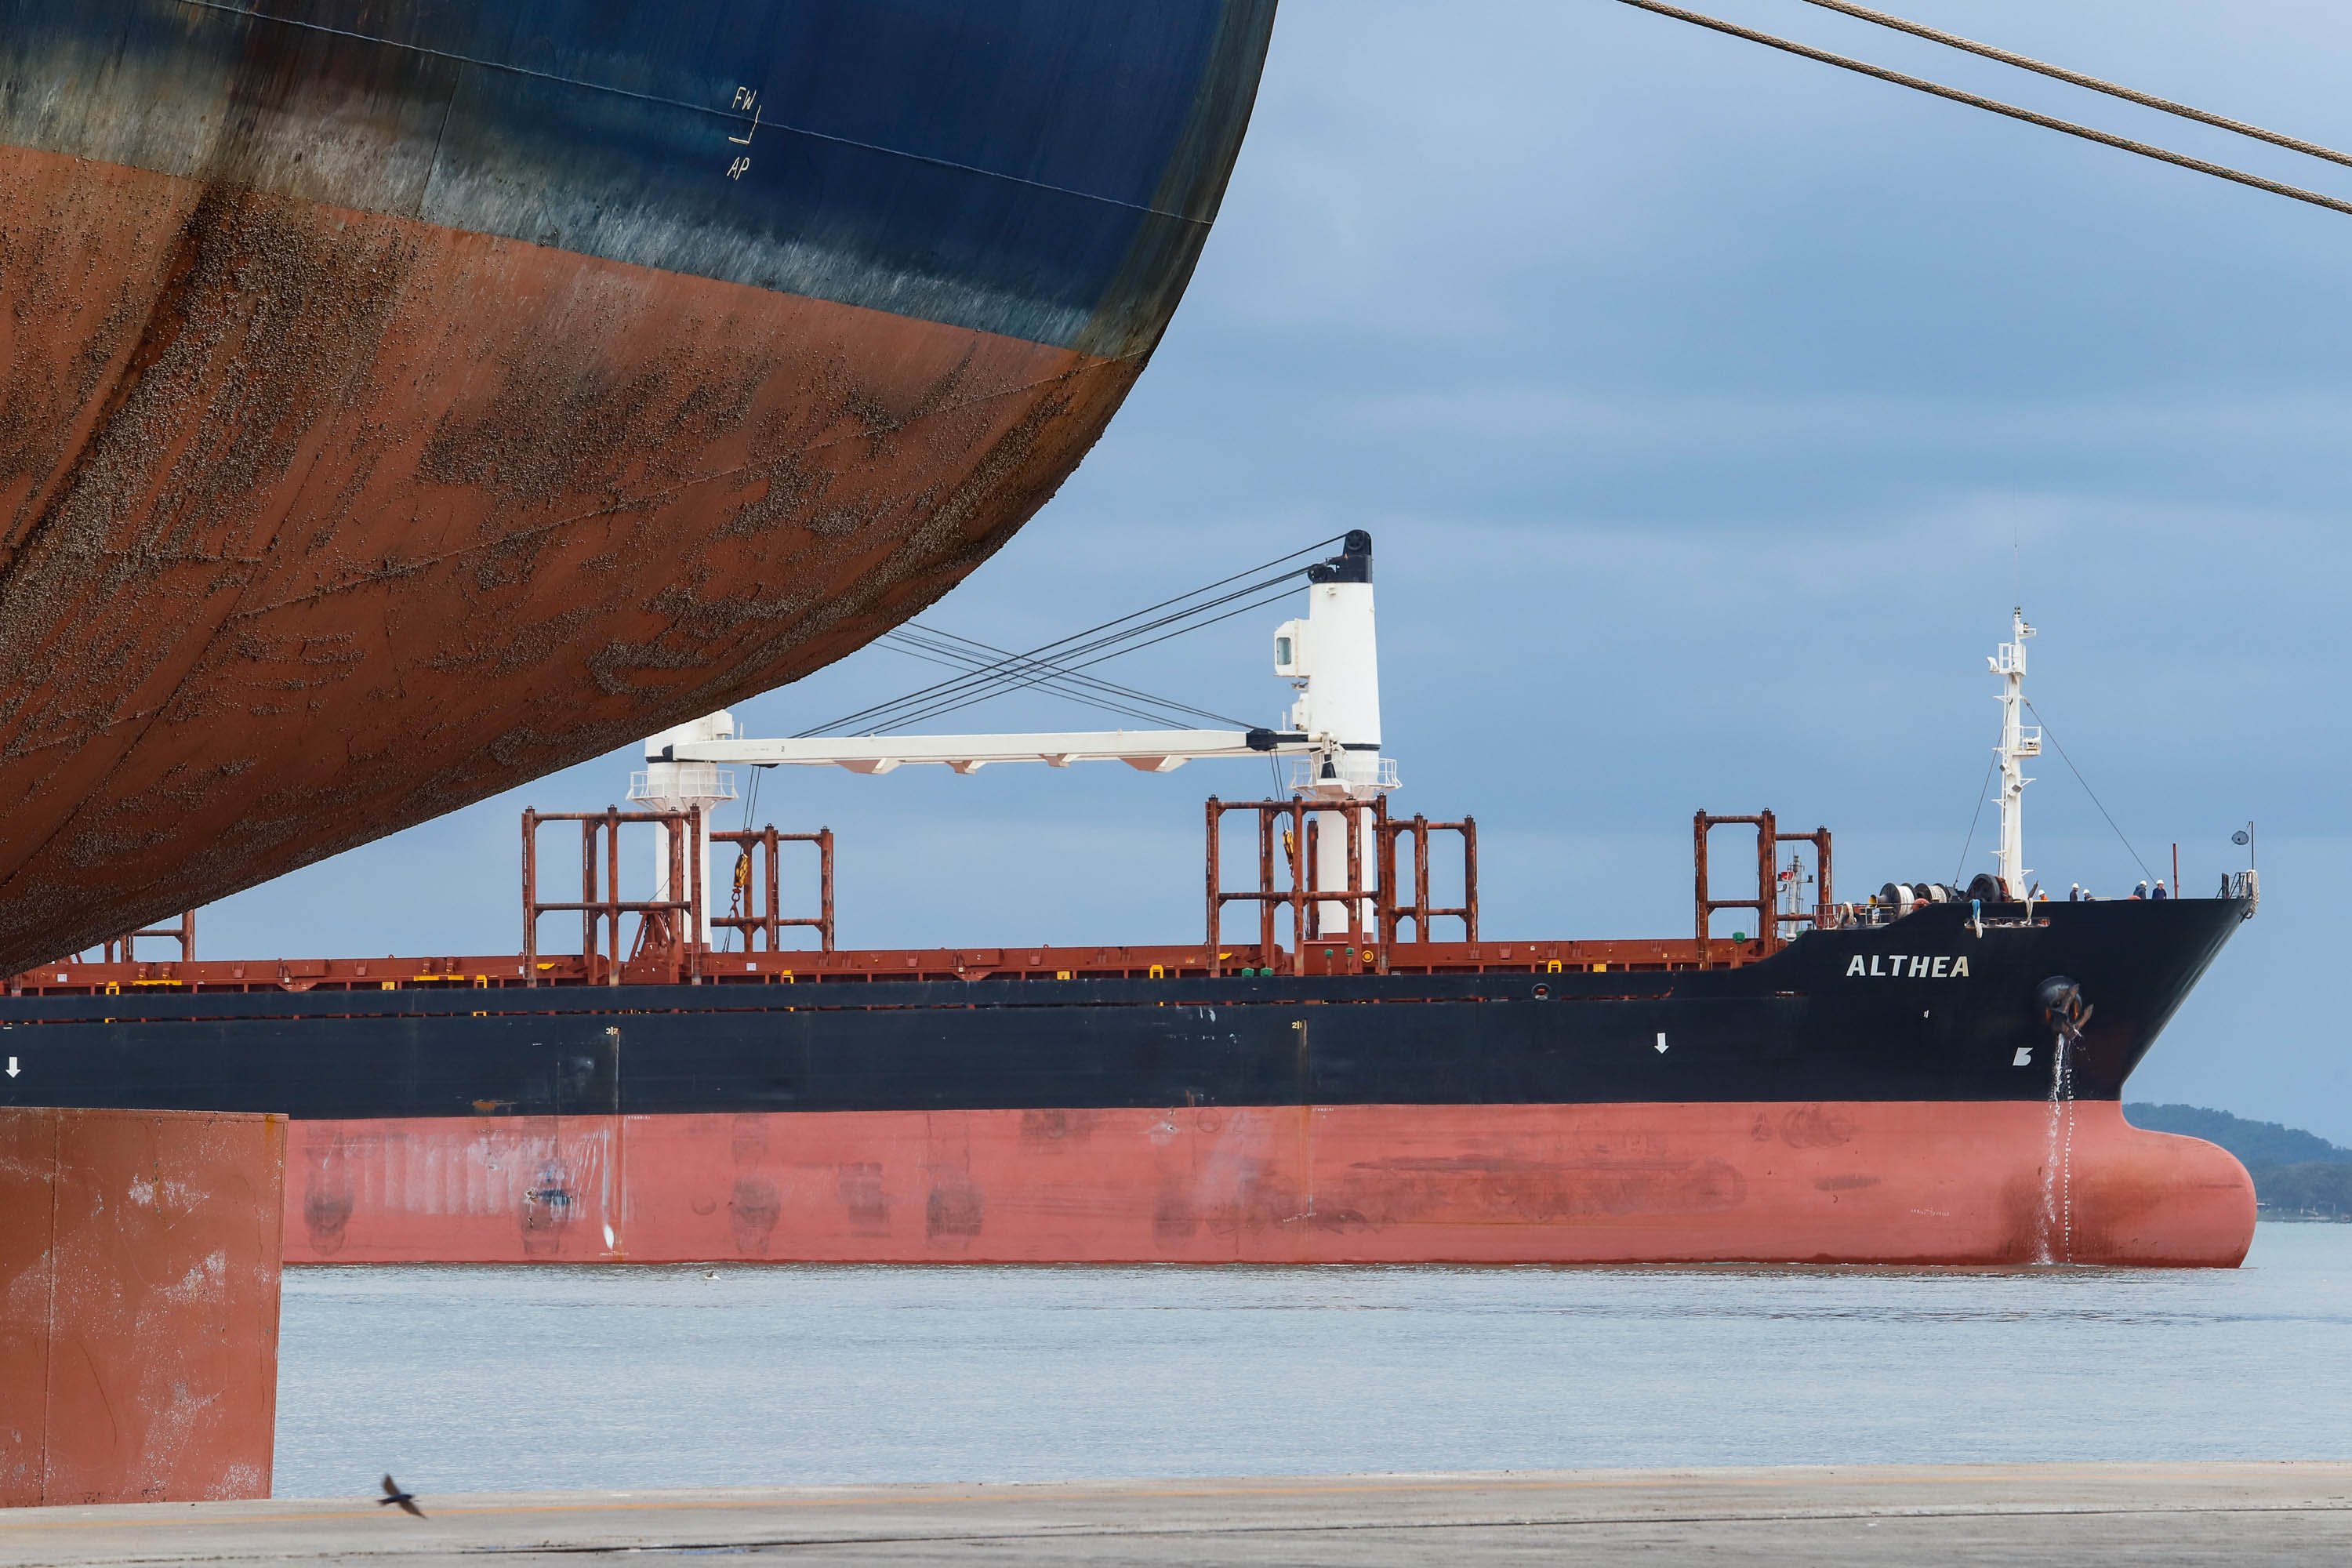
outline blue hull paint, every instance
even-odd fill
[[[1114,356],[1149,353],[1191,273],[1244,130],[1272,26],[1274,0],[520,0],[505,5],[460,0],[0,0],[0,142],[282,195]]]

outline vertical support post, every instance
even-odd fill
[[[1290,900],[1292,910],[1294,952],[1291,973],[1304,975],[1307,947],[1307,919],[1306,900],[1307,847],[1307,821],[1303,799],[1295,796],[1287,805],[1293,830],[1289,847]]]
[[[773,952],[781,949],[781,858],[780,837],[771,823],[762,829],[762,854],[760,875],[764,879],[761,892],[761,931],[767,951]],[[752,945],[747,936],[746,950]]]
[[[1832,903],[1832,834],[1825,826],[1817,826],[1815,841],[1818,890],[1816,931],[1828,929]]]
[[[1320,858],[1321,817],[1318,814],[1306,817],[1306,872],[1308,884],[1320,891],[1321,877]],[[1308,936],[1316,940],[1323,939],[1321,900],[1318,900],[1308,904]],[[1302,942],[1302,959],[1305,953]]]
[[[835,950],[835,837],[830,827],[821,827],[819,837],[821,887],[821,951],[830,952]]]
[[[1695,931],[1699,969],[1706,969],[1710,963],[1709,916],[1708,822],[1706,814],[1702,810],[1694,815]]]
[[[523,935],[522,952],[525,987],[535,987],[537,983],[537,904],[535,841],[537,817],[534,810],[526,807],[521,816],[522,842],[521,862]]]
[[[1475,816],[1465,816],[1462,827],[1464,841],[1465,887],[1465,897],[1466,940],[1473,944],[1479,941],[1478,852]]]
[[[1205,879],[1205,966],[1208,975],[1216,976],[1221,973],[1218,952],[1221,937],[1220,826],[1222,814],[1219,798],[1213,795],[1207,799],[1205,810],[1205,838],[1206,858]]]
[[[600,898],[596,852],[596,829],[593,821],[583,818],[580,824],[582,865],[580,899],[582,903],[583,977],[589,984],[594,982],[596,973],[597,945],[596,934],[600,917],[596,905]]]
[[[1360,963],[1360,951],[1364,944],[1364,911],[1362,896],[1364,858],[1361,841],[1361,812],[1351,805],[1344,814],[1349,900],[1349,973],[1354,973]]]
[[[1270,894],[1274,889],[1274,816],[1263,808],[1259,813],[1259,886],[1261,892]],[[1271,971],[1275,966],[1276,914],[1273,901],[1263,897],[1258,902],[1261,916],[1259,951],[1261,966]]]
[[[1758,895],[1759,912],[1758,935],[1762,954],[1769,956],[1778,946],[1777,868],[1776,864],[1778,841],[1774,814],[1768,808],[1759,814],[1757,854],[1758,874]]]
[[[688,853],[690,867],[690,898],[682,935],[686,965],[690,984],[700,984],[703,971],[706,901],[710,896],[705,876],[704,810],[691,806],[688,812],[690,826]]]
[[[612,946],[612,959],[607,970],[606,984],[619,986],[623,957],[620,922],[622,919],[618,836],[619,814],[616,806],[607,805],[606,847],[608,884],[604,891],[607,899],[606,914]]]
[[[682,978],[685,910],[666,909],[658,910],[649,909],[641,919],[641,931],[650,931],[667,939],[667,973],[673,983]],[[687,889],[683,824],[674,819],[659,824],[656,829],[664,835],[668,862],[667,898],[673,904],[687,901],[680,897]],[[640,942],[639,948],[651,955],[652,941]]]
[[[1415,867],[1414,886],[1415,941],[1425,942],[1431,940],[1428,910],[1431,905],[1428,822],[1425,815],[1417,813],[1412,820]],[[1467,873],[1465,869],[1465,904],[1468,900]],[[1471,929],[1469,940],[1475,941],[1475,929]]]
[[[1398,929],[1400,916],[1395,889],[1398,879],[1396,841],[1402,826],[1387,821],[1384,795],[1379,802],[1381,815],[1377,833],[1376,873],[1380,886],[1380,895],[1376,906],[1382,965],[1385,970],[1388,947],[1399,939]]]

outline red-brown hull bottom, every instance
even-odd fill
[[[797,679],[853,651],[934,601],[1013,535],[1092,446],[1142,363],[230,186],[0,145],[0,974],[89,946]]]
[[[2057,1113],[2032,1102],[1827,1102],[773,1113],[297,1122],[288,1164],[289,1262],[701,1262],[1662,1263],[1719,1260],[1949,1265],[2236,1266],[2249,1248],[2256,1213],[2252,1182],[2233,1157],[2207,1142],[2131,1128],[2114,1102],[2083,1102]]]

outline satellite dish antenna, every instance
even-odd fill
[[[2246,829],[2241,829],[2234,832],[2231,836],[2232,844],[2239,847],[2247,847],[2251,841],[2251,835]]]

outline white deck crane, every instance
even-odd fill
[[[1081,762],[1120,762],[1146,773],[1168,773],[1190,761],[1271,756],[1305,759],[1292,784],[1337,817],[1343,809],[1359,812],[1367,889],[1373,885],[1370,802],[1399,786],[1394,763],[1382,755],[1370,534],[1358,530],[1347,534],[1342,554],[1308,568],[1308,613],[1275,631],[1275,672],[1289,679],[1297,693],[1284,730],[1163,730],[929,735],[878,734],[758,739],[736,738],[731,715],[719,712],[647,738],[645,770],[633,782],[631,799],[664,811],[698,811],[705,818],[703,886],[711,889],[708,816],[711,808],[735,794],[727,766],[835,766],[875,776],[908,765],[938,764],[967,775],[985,766],[1028,762],[1061,768]],[[1348,887],[1347,856],[1329,837],[1317,862],[1317,890],[1339,890]],[[656,899],[667,899],[668,846],[656,838]],[[1344,900],[1321,909],[1324,930],[1348,926]]]

